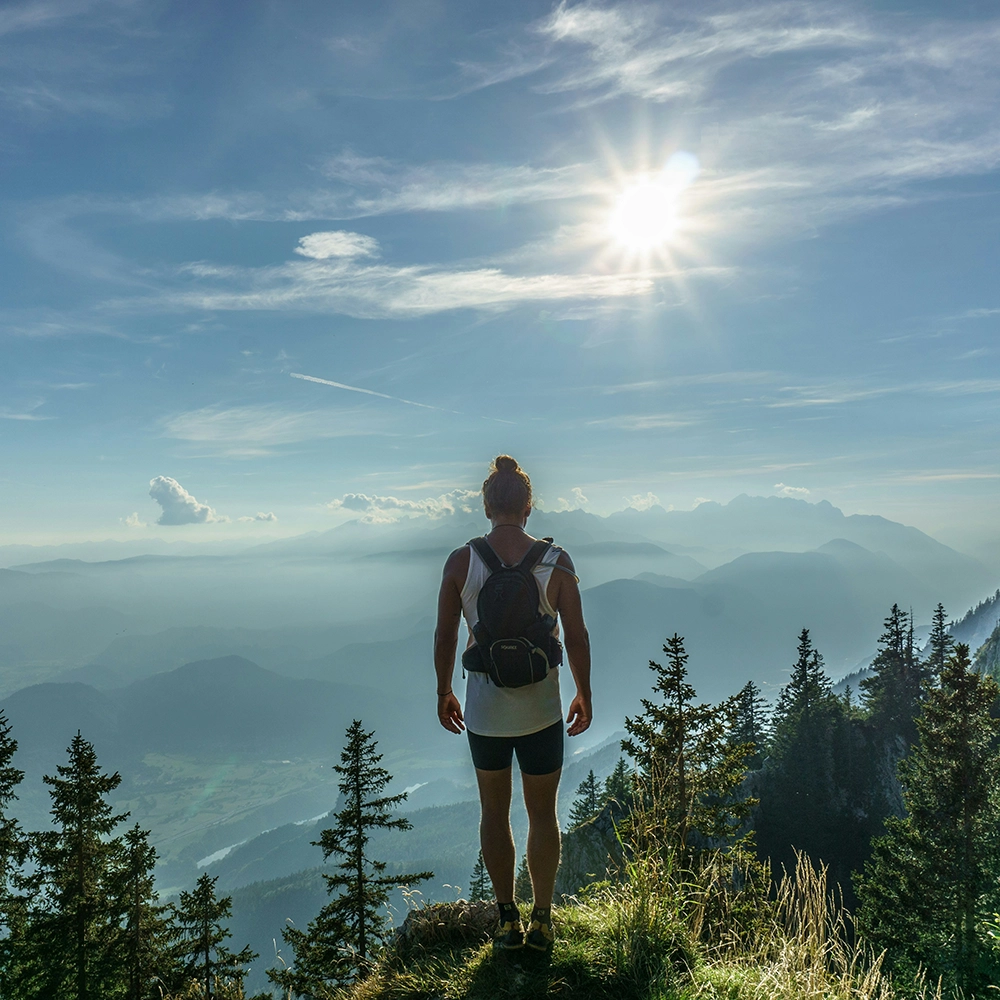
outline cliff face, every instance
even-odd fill
[[[998,623],[976,654],[974,662],[974,667],[981,672],[992,676],[1000,682],[1000,623]]]
[[[574,895],[590,884],[607,878],[609,870],[616,867],[622,861],[622,851],[615,827],[626,813],[616,800],[611,800],[600,813],[564,834],[562,840],[562,851],[556,886],[556,897],[563,895]]]

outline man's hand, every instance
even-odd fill
[[[440,723],[447,730],[453,733],[459,734],[465,730],[464,719],[459,701],[452,691],[445,695],[439,696],[437,702],[437,710]]]
[[[577,693],[570,705],[567,718],[569,736],[579,735],[588,729],[592,720],[592,706],[590,697],[585,697]]]

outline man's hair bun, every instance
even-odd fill
[[[514,458],[508,455],[501,455],[494,459],[489,476],[483,484],[482,490],[485,506],[491,516],[506,516],[519,517],[532,506],[532,495],[530,479]]]

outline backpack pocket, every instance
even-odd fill
[[[487,673],[494,684],[500,687],[516,688],[541,681],[547,675],[549,668],[549,658],[545,651],[524,638],[500,639],[492,643],[489,648]]]

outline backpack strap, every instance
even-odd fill
[[[502,562],[484,536],[471,539],[467,544],[474,549],[492,573],[498,572],[503,566]]]
[[[516,568],[525,573],[530,573],[539,562],[551,546],[551,539],[541,539],[535,541]]]

